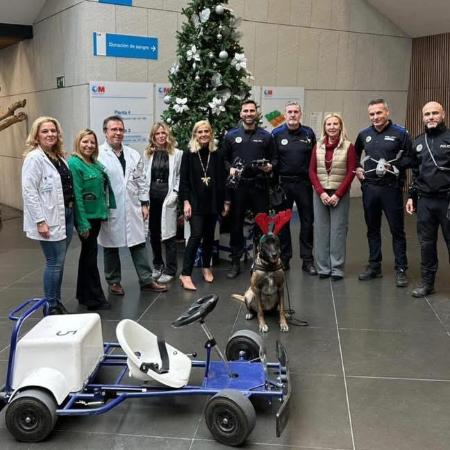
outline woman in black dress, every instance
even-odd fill
[[[223,159],[215,144],[213,131],[209,121],[201,120],[194,125],[188,151],[184,152],[181,165],[180,176],[180,197],[183,202],[184,220],[189,221],[191,230],[190,235],[185,251],[182,271],[180,281],[184,289],[191,290],[196,290],[191,275],[197,251],[201,241],[203,250],[202,265],[202,273],[205,281],[211,283],[214,278],[210,268],[215,226],[220,213],[224,216],[228,214],[230,205],[225,187],[226,173]]]

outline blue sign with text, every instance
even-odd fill
[[[100,4],[101,3],[113,4],[127,6],[132,6],[132,0],[98,0]]]
[[[139,36],[115,34],[98,32],[93,32],[93,50],[95,56],[103,56],[116,57],[149,59],[158,60],[158,38],[145,36]]]

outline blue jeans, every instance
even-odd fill
[[[66,238],[59,241],[39,241],[46,260],[46,265],[43,277],[44,290],[44,294],[50,306],[54,306],[61,301],[61,288],[63,276],[65,257],[73,235],[74,217],[73,208],[65,208],[66,230]]]

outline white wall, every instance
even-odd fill
[[[88,81],[95,80],[167,82],[167,71],[176,58],[176,30],[180,28],[183,18],[179,12],[188,0],[133,0],[133,8],[102,4],[94,0],[48,0],[34,24],[34,39],[0,50],[0,111],[18,99],[26,98],[29,121],[16,125],[0,133],[0,202],[21,208],[20,179],[23,145],[31,122],[40,115],[53,115],[61,121],[65,134],[66,149],[70,151],[74,134],[89,123]],[[305,90],[304,122],[308,123],[309,113],[315,111],[341,111],[352,137],[367,124],[366,104],[372,98],[382,96],[390,102],[393,119],[402,124],[405,118],[411,49],[411,41],[363,0],[230,0],[230,6],[241,19],[242,43],[257,85],[303,86]],[[159,38],[160,52],[158,61],[92,56],[92,31],[150,35]],[[56,76],[65,75],[65,88],[56,90]]]

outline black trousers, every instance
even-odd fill
[[[300,251],[300,258],[306,263],[313,262],[313,227],[314,219],[313,196],[313,188],[309,181],[299,181],[295,182],[282,182],[281,185],[286,195],[286,203],[285,208],[292,208],[295,202],[298,212],[300,223],[299,243]],[[291,259],[293,254],[290,227],[287,223],[280,233],[281,257],[283,262],[287,262]]]
[[[365,219],[367,227],[367,235],[369,247],[369,266],[378,270],[381,266],[382,257],[381,244],[381,229],[382,213],[384,213],[388,222],[392,238],[392,245],[394,254],[396,270],[406,270],[408,265],[406,251],[406,240],[404,228],[404,220],[403,197],[401,189],[398,187],[385,186],[367,182],[362,184],[362,195]]]
[[[98,254],[97,239],[101,225],[101,220],[97,219],[88,220],[91,226],[88,237],[84,239],[80,237],[81,245],[81,250],[79,259],[77,285],[77,298],[80,304],[87,306],[96,306],[106,301],[102,288],[97,263],[97,252]]]
[[[177,253],[176,236],[173,237],[164,241],[166,261],[165,264],[162,255],[161,227],[162,207],[164,199],[160,199],[151,197],[151,202],[149,222],[150,241],[153,254],[153,265],[155,269],[164,269],[164,273],[168,275],[175,276],[177,271]]]
[[[261,212],[267,212],[268,208],[269,195],[267,189],[256,187],[254,183],[249,184],[241,182],[238,188],[232,193],[232,223],[230,231],[230,243],[232,259],[239,260],[243,254],[245,242],[243,232],[244,221],[246,211],[250,209],[254,215]],[[255,239],[259,234],[259,229],[255,225]]]
[[[214,233],[217,220],[217,214],[209,214],[203,215],[193,214],[190,220],[191,233],[186,246],[184,255],[183,264],[182,275],[191,276],[196,256],[200,243],[202,243],[203,255],[203,268],[210,268],[214,239]]]
[[[450,221],[446,217],[449,200],[442,198],[434,198],[422,197],[418,199],[417,210],[417,229],[421,250],[421,274],[423,283],[428,286],[434,286],[435,277],[438,267],[438,257],[437,250],[438,230],[440,225],[446,243],[450,261]]]

